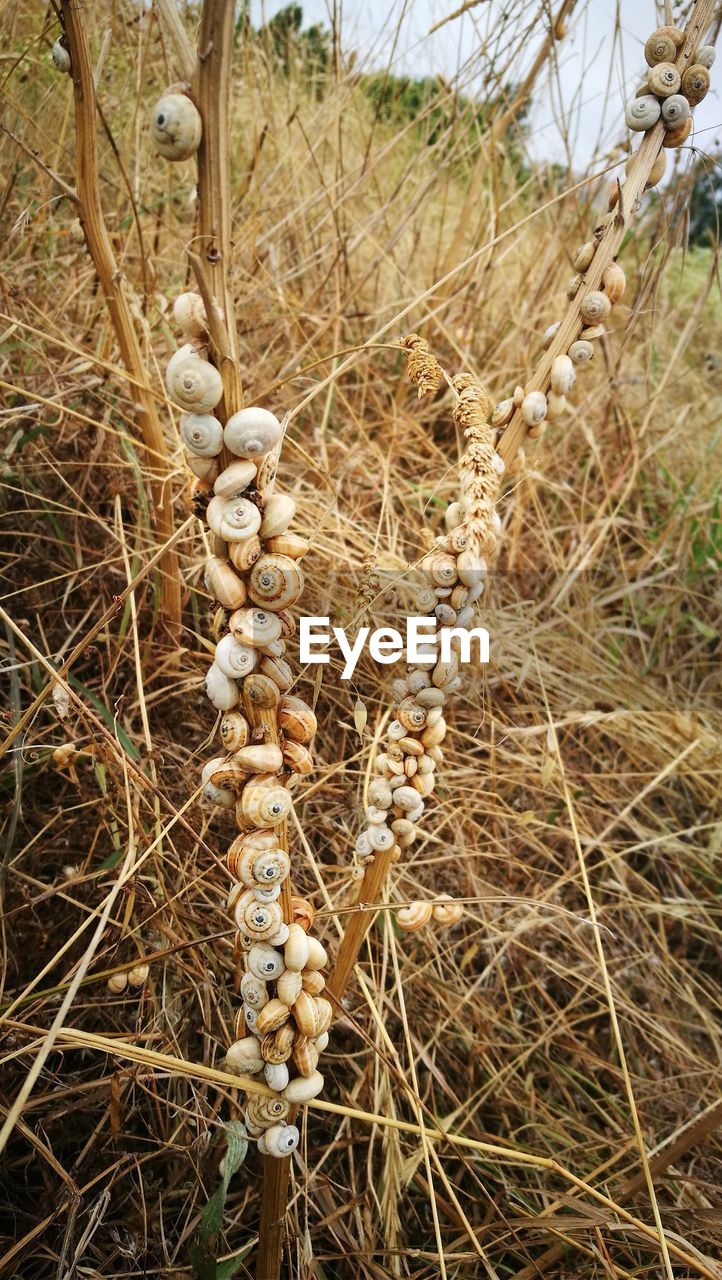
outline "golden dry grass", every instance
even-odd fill
[[[289,1276],[641,1276],[666,1274],[643,1169],[648,1159],[674,1276],[720,1276],[720,992],[719,447],[721,372],[716,260],[673,247],[675,184],[662,200],[648,199],[622,257],[630,283],[591,369],[579,378],[571,412],[504,482],[500,562],[483,617],[492,637],[492,665],[469,679],[455,707],[443,777],[413,855],[393,868],[388,904],[446,891],[467,901],[467,917],[454,931],[402,934],[382,909],[325,1060],[329,1109],[309,1109],[292,1179]],[[51,177],[4,135],[2,312],[3,710],[9,729],[77,644],[67,704],[62,689],[38,712],[4,761],[3,1108],[10,1113],[56,1019],[63,1026],[6,1141],[2,1197],[6,1276],[193,1276],[190,1252],[239,1100],[222,1068],[237,1006],[238,961],[224,906],[226,825],[192,800],[214,728],[199,683],[212,643],[197,523],[180,538],[185,622],[179,646],[166,641],[153,570],[85,645],[93,625],[157,550],[129,393],[88,261],[68,235],[73,213]],[[303,610],[348,624],[363,597],[369,562],[382,574],[375,624],[388,618],[392,584],[456,495],[459,452],[448,389],[418,403],[396,341],[414,329],[427,338],[448,374],[469,369],[501,400],[530,374],[543,330],[561,313],[572,253],[593,226],[609,177],[564,193],[580,175],[530,174],[461,126],[428,146],[419,127],[396,129],[375,120],[356,73],[341,62],[316,96],[297,66],[284,78],[265,49],[245,41],[237,49],[234,134],[234,283],[246,395],[294,415],[280,474],[312,542]],[[124,5],[111,17],[87,15],[95,56],[105,46],[98,94],[118,155],[100,130],[102,197],[120,261],[142,298],[159,377],[171,348],[168,302],[189,279],[184,251],[193,237],[192,166],[161,166],[151,153],[145,120],[155,96],[174,76],[172,51],[155,24]],[[318,699],[317,773],[298,796],[294,885],[314,900],[331,951],[355,890],[353,849],[372,744],[388,708],[390,675],[365,661],[347,686],[336,662],[303,676],[298,691]],[[48,63],[56,25],[42,5],[4,5],[4,122],[47,167],[72,183],[72,88]],[[217,1254],[252,1275],[261,1168],[254,1152],[231,1182]],[[164,407],[178,526],[185,520],[183,458],[171,413]],[[111,997],[106,981],[144,955],[151,972],[143,992]],[[498,43],[510,59],[524,34],[522,6],[512,6]],[[476,254],[471,265],[419,303],[449,267]],[[470,164],[482,167],[479,201],[465,202]],[[357,698],[369,712],[362,740],[353,721]],[[436,1127],[464,1137],[464,1145],[427,1136]]]

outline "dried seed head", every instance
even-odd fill
[[[428,342],[417,334],[411,334],[401,339],[401,346],[408,350],[407,368],[410,381],[417,387],[419,400],[425,395],[435,393],[443,383],[444,377],[440,364],[434,355],[430,351]]]

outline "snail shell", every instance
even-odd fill
[[[274,774],[282,768],[283,758],[280,747],[272,742],[247,745],[243,747],[236,753],[235,759],[240,767],[249,773],[261,773]]]
[[[548,396],[548,405],[547,420],[551,422],[559,419],[565,411],[567,405],[566,396],[551,391]]]
[[[676,127],[666,130],[662,142],[663,148],[673,148],[681,146],[689,136],[692,130],[693,124],[692,118],[689,117]]]
[[[396,919],[400,928],[406,931],[414,931],[429,923],[432,917],[433,908],[431,902],[415,901],[397,911]]]
[[[652,128],[660,118],[661,112],[661,106],[656,97],[648,94],[638,97],[629,103],[625,111],[625,120],[628,127],[634,131],[646,131]]]
[[[573,260],[573,267],[576,272],[581,273],[585,272],[591,264],[596,250],[596,245],[594,241],[589,241],[582,245],[577,251]]]
[[[443,926],[448,927],[455,925],[464,917],[464,905],[455,901],[448,895],[443,894],[438,896],[432,904],[433,919]]]
[[[205,691],[213,706],[217,709],[223,711],[231,710],[239,703],[240,691],[237,683],[224,672],[214,663],[209,669],[205,678]]]
[[[645,190],[657,185],[664,175],[666,169],[667,159],[664,150],[660,150],[659,154],[653,164],[645,185]],[[628,173],[631,161],[627,161],[627,171]],[[634,157],[630,158],[633,162]]]
[[[442,689],[434,687],[421,690],[417,693],[416,698],[419,703],[426,707],[443,706],[446,696]],[[462,588],[468,598],[469,593],[467,588]]]
[[[250,537],[230,543],[228,549],[229,556],[233,566],[241,572],[245,572],[251,568],[262,554],[262,547],[259,537],[255,534]]]
[[[230,1046],[226,1054],[226,1067],[230,1072],[240,1074],[256,1074],[262,1071],[264,1064],[260,1051],[259,1042],[256,1037],[251,1035],[238,1040]]]
[[[277,686],[265,675],[255,672],[252,676],[247,678],[244,684],[244,696],[246,700],[258,708],[265,709],[275,708],[279,701],[279,691]]]
[[[234,679],[241,679],[252,672],[257,660],[257,653],[252,647],[239,644],[232,635],[228,634],[223,637],[216,646],[214,658],[215,665],[226,675]]]
[[[267,548],[271,553],[283,555],[295,560],[303,558],[309,549],[309,543],[297,534],[286,532],[268,538]]]
[[[266,982],[258,978],[250,972],[246,972],[241,979],[240,990],[243,1001],[248,1005],[259,1010],[269,1001],[268,991]]]
[[[304,1036],[295,1043],[292,1056],[294,1064],[302,1077],[311,1077],[318,1067],[319,1053],[312,1040]]]
[[[247,774],[239,767],[234,758],[218,757],[208,762],[204,767],[202,773],[202,782],[211,781],[217,788],[233,790],[240,790],[247,780]]]
[[[283,610],[294,604],[303,591],[304,581],[303,574],[298,564],[288,557],[281,555],[265,554],[258,559],[251,570],[248,587],[251,598],[263,607],[274,611]]]
[[[397,710],[398,720],[406,730],[415,731],[422,729],[425,725],[427,720],[427,711],[412,697],[408,697],[402,701]]]
[[[260,1011],[257,1017],[256,1028],[260,1035],[264,1035],[276,1030],[287,1021],[290,1015],[290,1010],[279,998],[273,998]]]
[[[217,458],[203,458],[188,451],[184,454],[186,463],[195,476],[211,484],[214,481],[218,472],[218,462]]]
[[[547,407],[547,402],[546,395],[538,389],[527,394],[524,398],[521,408],[523,420],[529,426],[533,426],[542,421],[546,417]]]
[[[288,495],[274,494],[265,499],[260,533],[262,538],[266,539],[283,534],[291,523],[296,513],[296,502]]]
[[[429,574],[433,583],[438,586],[445,587],[453,587],[457,580],[456,561],[452,555],[441,552],[433,555],[424,563],[424,567]]]
[[[576,379],[573,362],[568,355],[559,355],[554,359],[551,369],[551,383],[552,391],[558,395],[566,395],[571,389]]]
[[[456,501],[449,504],[445,511],[444,520],[446,530],[449,532],[464,522],[464,510],[463,503]]]
[[[626,286],[626,279],[624,271],[618,263],[614,262],[608,265],[605,270],[602,277],[602,283],[605,293],[613,304],[620,300],[624,293]]]
[[[320,1072],[316,1071],[309,1077],[300,1076],[292,1079],[283,1091],[283,1097],[292,1105],[305,1103],[310,1101],[323,1091],[324,1079]]]
[[[716,55],[716,51],[714,45],[706,45],[700,47],[697,51],[695,57],[695,65],[700,65],[707,69],[711,68],[715,61]]]
[[[457,562],[458,577],[464,585],[470,588],[487,572],[487,564],[485,560],[472,551],[468,550],[459,555]],[[435,685],[437,681],[432,674],[432,680]],[[542,397],[546,407],[546,396]]]
[[[278,979],[276,986],[276,992],[279,1000],[290,1009],[301,992],[303,981],[301,972],[287,969]]]
[[[289,1082],[289,1072],[286,1063],[266,1063],[264,1067],[264,1077],[268,1086],[280,1094]]]
[[[495,427],[503,426],[509,423],[514,413],[515,405],[513,399],[509,398],[502,401],[497,405],[493,412],[491,419],[491,425]]]
[[[282,748],[283,763],[294,773],[304,776],[308,775],[313,769],[313,756],[307,747],[291,740],[284,740]]]
[[[389,852],[393,847],[395,842],[393,834],[390,829],[384,822],[380,824],[371,824],[367,830],[368,839],[371,849],[377,852]]]
[[[127,975],[129,985],[134,988],[139,988],[145,985],[149,975],[149,965],[146,963],[141,963],[129,969]]]
[[[223,441],[223,428],[219,420],[210,414],[192,413],[183,413],[180,419],[179,430],[184,443],[195,455],[203,457],[215,457],[221,452]]]
[[[299,698],[291,695],[286,695],[280,701],[278,713],[278,723],[285,736],[295,742],[308,743],[317,731],[317,719],[311,708]]]
[[[174,161],[187,159],[197,151],[200,144],[202,133],[202,123],[200,113],[189,97],[180,93],[169,93],[161,98],[154,107],[151,123],[151,132],[156,149],[164,158]]]
[[[260,457],[276,447],[280,441],[282,432],[281,424],[274,414],[266,409],[258,407],[250,407],[233,414],[226,424],[224,432],[224,439],[226,446],[233,454],[243,457]]]
[[[571,344],[568,350],[569,356],[576,365],[586,363],[592,359],[594,354],[594,350],[592,344],[588,341],[579,340]]]
[[[285,1062],[290,1059],[296,1035],[296,1029],[290,1020],[285,1023],[275,1032],[264,1037],[261,1043],[261,1051],[264,1061],[274,1064]]]
[[[246,608],[234,612],[229,620],[230,629],[235,638],[241,643],[255,647],[264,647],[281,637],[282,627],[276,614],[259,608]]]
[[[602,291],[591,291],[581,300],[580,311],[582,318],[586,323],[596,325],[605,319],[611,311],[611,301]]]
[[[230,712],[221,719],[220,730],[220,737],[226,752],[234,752],[239,750],[248,743],[250,735],[250,727],[244,716],[239,712]]]
[[[703,100],[709,90],[710,84],[710,75],[706,66],[699,64],[694,64],[683,73],[681,81],[681,91],[693,107]]]
[[[216,496],[227,499],[240,498],[256,477],[256,465],[248,460],[236,460],[223,470],[214,482],[214,492]],[[223,430],[221,426],[221,436]]]
[[[421,742],[425,748],[429,748],[438,745],[444,740],[447,731],[447,727],[444,719],[442,718],[435,724],[426,728],[421,735]]]
[[[243,844],[241,855],[236,859],[233,869],[245,886],[252,888],[259,885],[272,886],[279,885],[290,872],[290,859],[287,853],[279,847],[260,851]],[[228,858],[230,867],[231,857],[230,852]]]
[[[560,328],[561,321],[557,321],[548,326],[544,333],[542,341],[542,349],[548,349]]]
[[[691,113],[690,106],[687,99],[681,94],[673,94],[666,98],[662,104],[662,118],[666,128],[672,128],[677,126],[689,117]]]
[[[293,923],[298,924],[307,934],[313,924],[315,915],[315,911],[311,903],[306,899],[294,894],[291,899],[291,903]]]
[[[71,69],[71,60],[69,52],[64,43],[61,36],[53,45],[51,53],[53,63],[56,69],[62,73],[70,73]]]
[[[173,305],[173,316],[184,337],[193,338],[203,337],[207,331],[207,318],[202,298],[198,293],[190,291],[179,294]]]
[[[276,684],[281,692],[286,692],[292,688],[295,678],[293,670],[288,662],[281,657],[267,655],[262,657],[259,669]]]
[[[292,809],[292,795],[272,775],[260,774],[248,781],[241,795],[240,808],[242,816],[251,826],[264,828],[276,826],[286,821]]]
[[[258,532],[261,521],[260,512],[253,502],[244,498],[223,498],[216,495],[208,505],[206,516],[208,524],[212,531],[225,541],[232,542],[242,542]]]
[[[299,972],[307,967],[310,948],[310,940],[302,926],[294,922],[289,927],[289,935],[284,947],[284,954],[285,968]]]
[[[297,1027],[302,1034],[312,1039],[315,1035],[320,1033],[318,1026],[318,1018],[316,998],[302,990],[293,1005],[291,1011]]]
[[[176,363],[169,362],[166,378],[167,389],[174,402],[187,412],[205,413],[214,408],[220,401],[223,389],[221,375],[215,367],[195,354],[185,356]]]
[[[368,798],[370,803],[375,806],[382,809],[387,809],[391,806],[392,800],[392,791],[385,779],[375,779],[370,784],[368,790]]]
[[[302,982],[302,989],[312,995],[316,996],[320,994],[325,987],[325,980],[319,971],[304,969],[301,974]]]
[[[204,574],[205,585],[209,592],[225,609],[236,609],[244,604],[246,597],[246,588],[244,583],[238,576],[228,562],[218,557],[210,557],[206,562]]]
[[[298,1128],[290,1123],[285,1125],[275,1125],[268,1129],[264,1135],[257,1141],[262,1154],[277,1158],[283,1158],[289,1156],[298,1146],[300,1139],[300,1134]]]
[[[646,40],[644,52],[648,66],[653,67],[660,63],[673,61],[676,55],[676,44],[668,30],[664,28],[659,28]]]
[[[283,922],[282,910],[280,905],[277,901],[267,902],[258,902],[252,890],[248,890],[240,895],[234,907],[234,919],[239,930],[247,933],[258,941],[266,941],[275,934],[278,928]]]
[[[247,1107],[247,1114],[254,1124],[267,1128],[284,1120],[288,1114],[289,1106],[283,1099],[276,1097],[266,1097],[256,1094],[249,1096]]]
[[[566,290],[566,295],[569,300],[573,300],[583,282],[583,276],[578,273],[569,280]]]
[[[203,787],[202,797],[207,802],[227,809],[233,807],[234,801],[234,792],[220,787],[208,780]]]
[[[664,61],[659,63],[649,70],[647,78],[650,90],[654,94],[663,97],[676,94],[680,88],[681,78],[679,71],[671,62]]]
[[[276,979],[283,973],[285,968],[284,959],[281,953],[268,943],[262,942],[253,944],[248,952],[247,959],[248,970],[257,978],[264,981],[272,981]]]
[[[128,984],[128,975],[124,972],[118,972],[110,975],[107,981],[107,989],[114,994],[120,994],[125,990]]]

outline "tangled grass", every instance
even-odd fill
[[[717,671],[720,618],[720,308],[714,251],[685,255],[675,242],[684,175],[648,203],[622,254],[629,288],[564,421],[553,425],[501,487],[502,547],[484,618],[492,639],[492,665],[470,677],[455,707],[443,774],[412,857],[396,864],[325,1062],[329,1108],[309,1108],[292,1179],[289,1276],[639,1276],[665,1273],[644,1172],[648,1163],[675,1275],[718,1277],[720,1239],[720,730]],[[170,640],[158,609],[157,548],[132,402],[87,258],[70,234],[73,215],[52,174],[73,183],[72,87],[48,62],[56,25],[43,6],[10,4],[3,9],[5,125],[3,138],[2,427],[4,722],[9,731],[77,644],[82,652],[3,758],[3,1115],[10,1118],[3,1177],[4,1276],[51,1277],[252,1275],[261,1168],[252,1150],[229,1184],[220,1231],[204,1215],[239,1099],[222,1067],[238,1002],[239,962],[224,906],[226,826],[196,799],[213,729],[199,679],[213,645],[196,522],[181,534],[184,630]],[[246,396],[295,413],[284,451],[280,484],[297,498],[300,530],[311,539],[304,608],[343,624],[354,618],[373,568],[381,582],[368,607],[377,626],[386,620],[394,584],[457,493],[460,449],[448,384],[418,400],[406,377],[400,334],[419,331],[449,375],[468,370],[501,400],[529,375],[545,329],[560,312],[575,246],[587,237],[623,154],[589,158],[594,180],[519,165],[523,142],[488,145],[466,116],[431,141],[423,121],[399,128],[376,117],[354,66],[341,59],[315,84],[296,63],[283,75],[262,41],[241,40],[236,54],[234,119],[234,285]],[[87,18],[99,69],[102,196],[122,268],[138,289],[147,362],[155,367],[172,463],[166,495],[185,521],[183,455],[160,375],[172,345],[167,305],[189,279],[184,250],[194,235],[191,166],[161,166],[151,153],[146,122],[153,97],[176,77],[156,16],[127,6]],[[349,686],[332,663],[304,673],[298,691],[316,700],[318,769],[298,797],[294,885],[313,900],[332,952],[355,889],[354,846],[365,774],[389,702],[386,672],[363,660]],[[453,930],[400,934],[392,906],[444,891],[466,900],[466,919]],[[527,10],[512,4],[497,37],[509,61],[525,36]],[[113,995],[106,981],[145,957],[150,970],[144,987]],[[16,1104],[56,1019],[58,1032],[25,1101]],[[464,196],[476,169],[482,176],[473,206]]]

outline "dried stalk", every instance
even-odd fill
[[[141,310],[115,258],[101,208],[96,145],[96,93],[83,17],[83,9],[69,0],[61,0],[61,15],[71,61],[75,104],[77,208],[87,247],[100,283],[124,364],[132,380],[132,393],[147,455],[156,531],[165,543],[174,536],[174,516],[169,481],[170,467],[163,433],[158,415],[156,399],[144,361],[133,317],[141,315]],[[168,549],[160,564],[160,591],[164,617],[171,634],[179,633],[181,617],[180,580],[177,553]],[[159,470],[159,458],[164,464]]]

